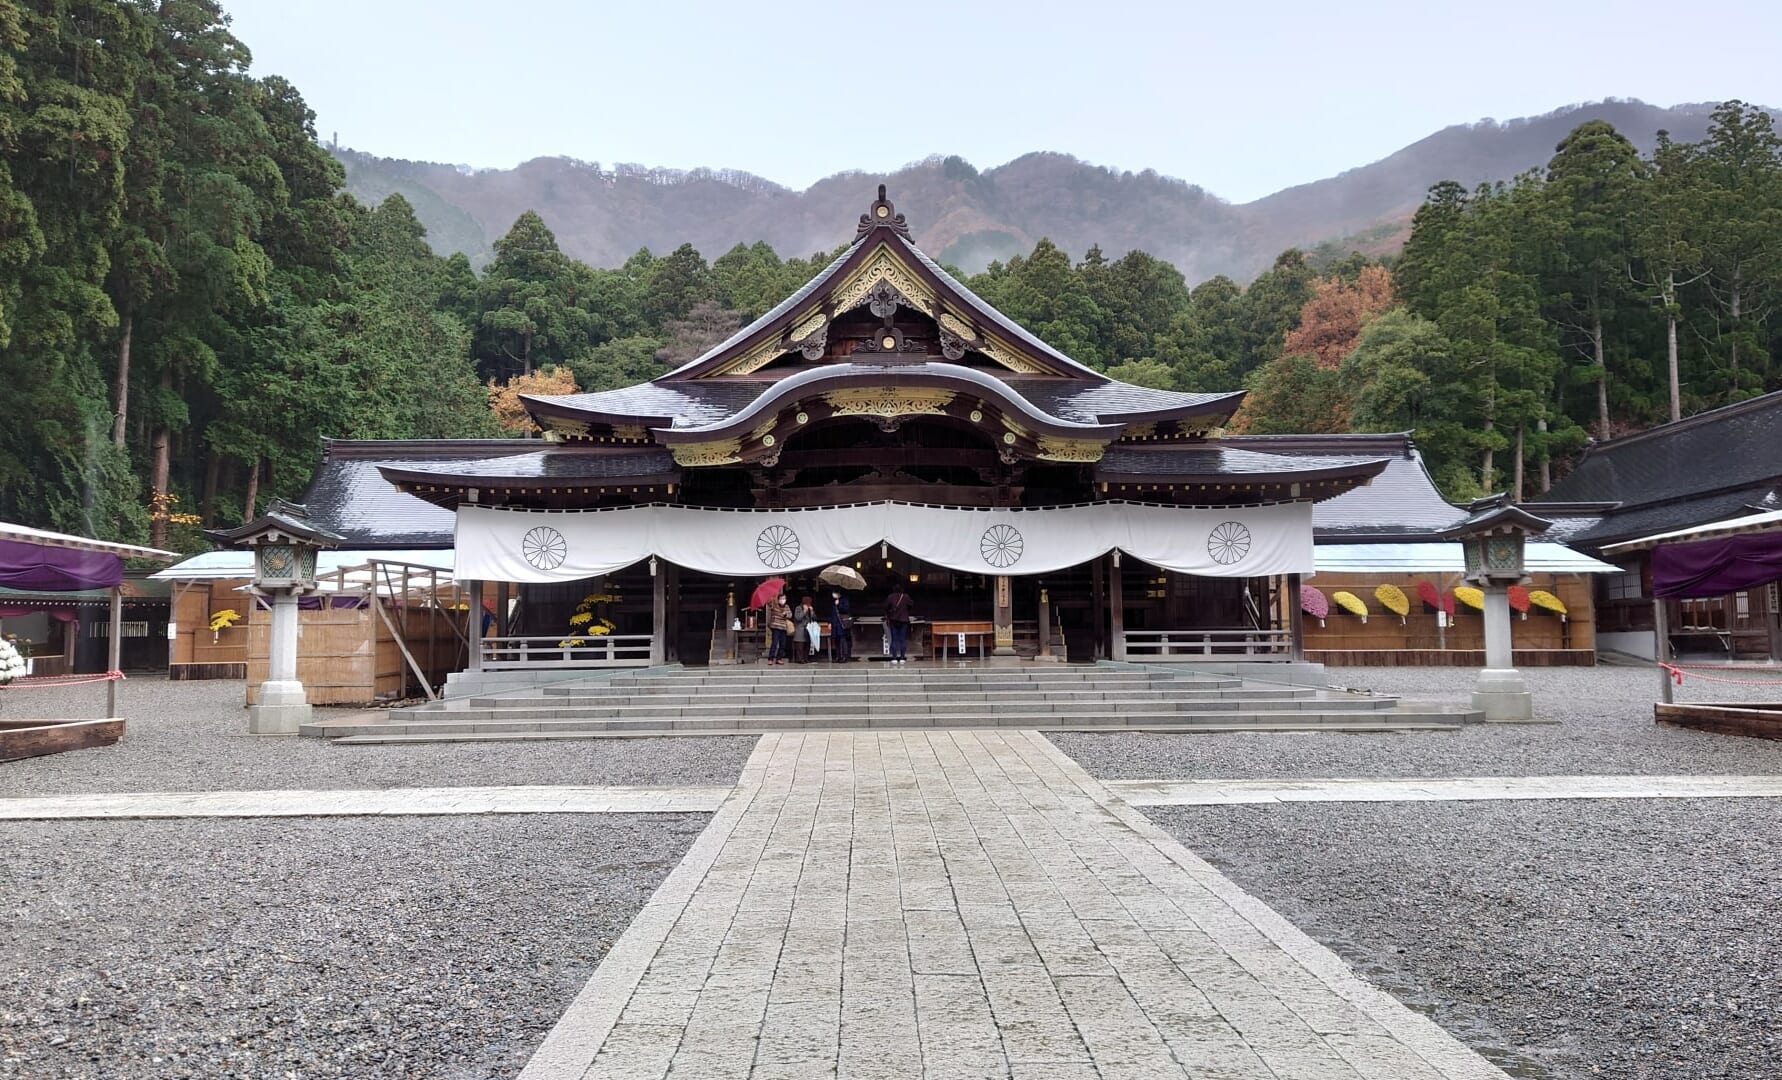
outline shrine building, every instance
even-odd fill
[[[697,359],[646,383],[600,392],[523,399],[545,441],[471,442],[458,451],[377,466],[393,488],[455,514],[455,578],[488,601],[493,620],[467,658],[471,670],[613,663],[720,663],[752,660],[760,643],[746,607],[751,589],[768,576],[786,577],[791,598],[828,596],[815,576],[828,565],[855,567],[868,585],[852,595],[857,655],[876,656],[883,600],[896,583],[914,598],[913,656],[1143,659],[1179,654],[1290,659],[1298,653],[1298,578],[1313,571],[1313,507],[1375,478],[1389,465],[1381,454],[1268,453],[1268,442],[1220,435],[1244,394],[1167,392],[1118,382],[1068,357],[993,309],[921,251],[881,186],[845,253],[785,301]]]

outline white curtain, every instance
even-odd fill
[[[815,509],[719,510],[664,506],[561,512],[462,506],[457,513],[455,574],[461,580],[544,582],[597,577],[653,556],[704,573],[745,578],[809,570],[850,559],[882,541],[922,561],[965,573],[1035,575],[1081,564],[1117,548],[1141,560],[1172,571],[1207,576],[1245,577],[1314,572],[1311,502],[1233,508],[1182,508],[1121,502],[1034,509],[968,509],[884,502]]]

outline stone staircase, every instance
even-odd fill
[[[746,734],[780,730],[959,728],[1001,727],[1064,730],[1226,731],[1361,731],[1449,729],[1480,720],[1479,714],[1451,706],[1406,704],[1394,698],[1165,668],[1080,667],[1055,664],[1000,667],[862,665],[858,668],[814,664],[807,667],[657,668],[592,674],[586,679],[451,700],[386,713],[317,720],[302,732],[350,744],[450,741],[582,739],[608,736]]]

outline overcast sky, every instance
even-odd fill
[[[1782,106],[1782,2],[1739,0],[1710,4],[1501,0],[1492,4],[1421,2],[1132,2],[1128,0],[860,3],[558,0],[223,0],[260,73],[290,77],[317,113],[321,138],[385,156],[499,167],[546,155],[684,168],[739,168],[798,189],[841,169],[887,170],[932,154],[959,154],[983,169],[1033,150],[1056,150],[1120,169],[1153,168],[1239,202],[1370,162],[1449,124],[1528,115],[1603,97],[1634,97],[1662,105],[1733,98]]]

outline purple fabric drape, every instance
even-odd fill
[[[1701,598],[1718,596],[1763,585],[1782,578],[1782,533],[1740,535],[1724,539],[1658,546],[1653,550],[1652,567],[1655,595],[1666,598]]]
[[[123,582],[123,561],[119,555],[40,545],[21,541],[0,540],[0,586],[32,591],[63,592],[112,587]]]

